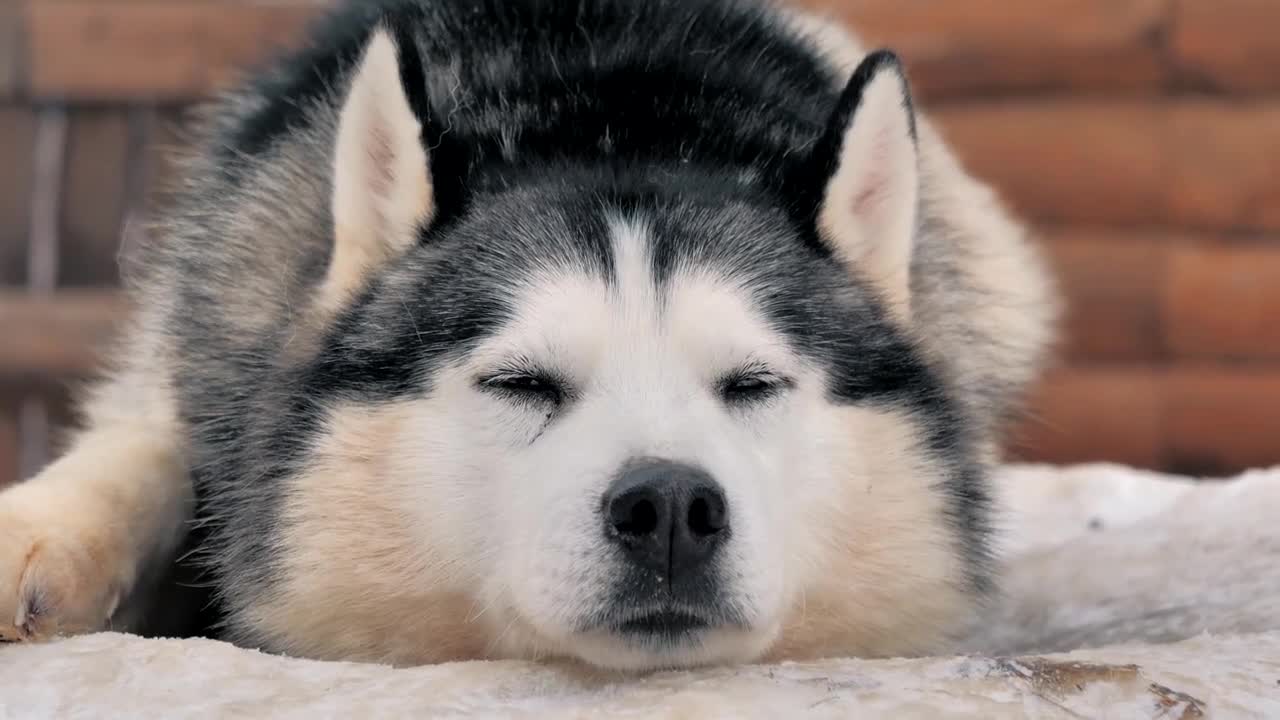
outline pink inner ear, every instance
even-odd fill
[[[855,170],[861,173],[857,181],[858,191],[851,200],[851,210],[856,215],[865,216],[876,212],[889,200],[889,196],[894,190],[889,186],[893,180],[890,164],[894,161],[891,141],[886,130],[880,130],[876,135],[870,150],[862,161],[866,166]]]
[[[852,211],[858,215],[864,215],[872,212],[882,203],[885,192],[885,179],[876,174],[866,179],[866,183],[854,197],[852,203]]]
[[[369,168],[370,174],[366,179],[369,190],[380,197],[384,196],[392,190],[392,172],[391,165],[394,160],[394,152],[389,134],[385,128],[379,123],[370,128],[365,141],[370,164]]]

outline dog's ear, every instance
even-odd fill
[[[334,246],[321,301],[332,307],[362,285],[369,273],[416,242],[419,229],[430,222],[434,209],[434,198],[421,122],[413,110],[402,79],[400,50],[390,34],[382,28],[374,31],[354,72],[340,113],[333,159],[332,203]],[[415,49],[408,48],[413,54],[405,62],[417,62]]]
[[[869,54],[858,66],[842,94],[814,155],[824,184],[816,216],[819,233],[848,268],[873,284],[900,317],[910,317],[909,271],[915,237],[920,186],[914,116],[908,85],[899,59],[887,50]]]

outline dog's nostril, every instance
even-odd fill
[[[690,503],[687,521],[692,534],[699,537],[706,537],[716,534],[725,528],[725,516],[723,502],[716,503],[715,499],[701,497],[697,497]]]
[[[639,536],[649,535],[657,529],[658,523],[658,512],[653,502],[645,497],[635,500],[615,516],[614,526],[618,532],[626,535]]]

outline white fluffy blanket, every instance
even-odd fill
[[[0,647],[0,718],[271,717],[301,718],[428,717],[600,718],[604,717],[1183,718],[1280,718],[1280,471],[1256,472],[1228,482],[1200,484],[1107,466],[1070,468],[1012,467],[998,481],[1006,506],[1007,599],[974,629],[958,656],[899,660],[846,660],[713,669],[630,678],[593,675],[576,668],[513,662],[466,663],[409,669],[286,659],[210,641],[145,640],[118,634],[102,634],[41,645]]]

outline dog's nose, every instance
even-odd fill
[[[671,580],[700,568],[729,534],[729,511],[722,489],[705,471],[685,464],[660,460],[643,460],[630,463],[614,481],[605,496],[606,534],[624,550],[632,561]]]

